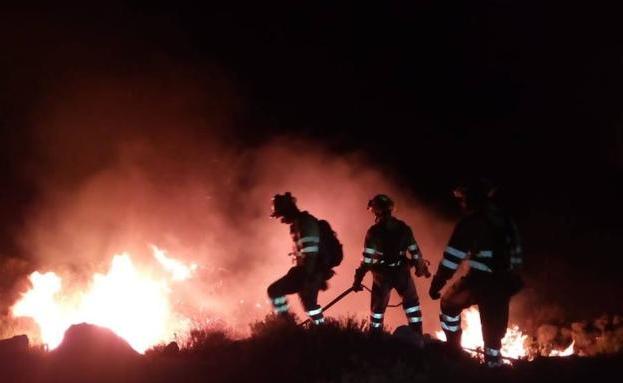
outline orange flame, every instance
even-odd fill
[[[43,273],[35,272],[30,275],[32,286],[11,309],[14,317],[32,317],[38,326],[43,343],[47,344],[49,349],[54,349],[61,343],[64,333],[70,325],[81,323],[88,323],[108,328],[127,341],[138,352],[142,353],[150,347],[158,343],[171,341],[175,333],[184,332],[190,328],[190,321],[173,313],[170,300],[171,287],[167,278],[156,278],[138,270],[127,253],[113,256],[110,268],[106,274],[94,274],[88,287],[82,292],[68,292],[62,290],[62,278],[52,272]],[[182,263],[167,257],[163,251],[153,246],[154,256],[172,275],[171,280],[188,279],[192,270],[184,271]]]
[[[552,350],[549,355],[551,357],[564,357],[569,356],[574,354],[574,349],[575,341],[572,341],[572,342],[566,349],[562,350]]]
[[[154,257],[161,265],[166,271],[170,272],[174,281],[183,281],[189,279],[197,268],[197,264],[193,263],[187,266],[180,261],[171,258],[166,255],[166,251],[161,249],[154,245],[151,245]]]
[[[475,357],[480,357],[481,354],[470,350],[483,350],[484,344],[481,328],[481,324],[479,310],[473,306],[462,312],[462,331],[461,346],[468,351]],[[532,358],[527,347],[528,336],[521,331],[516,324],[508,328],[502,341],[501,353],[503,357],[514,359],[528,359]],[[566,350],[553,350],[549,356],[568,356],[573,354],[573,342]],[[435,334],[438,339],[446,341],[446,337],[444,331],[437,331]]]

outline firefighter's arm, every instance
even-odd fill
[[[319,256],[319,244],[320,240],[319,235],[319,229],[317,223],[313,222],[306,222],[306,224],[301,226],[300,237],[296,243],[297,249],[303,260],[303,265],[306,275],[310,276],[315,274]]]
[[[465,222],[460,222],[456,227],[448,243],[431,284],[429,291],[430,298],[437,299],[440,297],[440,292],[448,280],[452,278],[457,269],[459,268],[460,264],[467,256],[471,239],[469,231],[469,227]]]
[[[357,292],[362,290],[363,288],[362,284],[363,280],[369,269],[369,266],[363,263],[355,270],[354,280],[352,286],[353,290]]]
[[[415,273],[417,277],[425,276],[428,279],[431,275],[428,266],[429,262],[424,259],[418,246],[415,240],[411,229],[409,227],[407,231],[409,246],[408,244],[407,250],[411,256],[410,264],[415,268]]]
[[[370,269],[377,251],[377,247],[373,236],[371,230],[368,230],[364,243],[364,249],[362,255],[362,261],[359,267],[355,270],[355,274],[353,284],[353,291],[361,291],[363,288],[361,284],[366,274]]]

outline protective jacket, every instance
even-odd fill
[[[309,317],[317,324],[325,322],[322,311],[317,301],[319,291],[326,288],[326,279],[331,276],[330,271],[319,266],[320,237],[318,220],[306,211],[298,214],[290,225],[290,232],[293,242],[293,250],[290,254],[295,257],[295,266],[290,269],[286,275],[276,281],[268,287],[268,294],[273,304],[274,311],[279,314],[288,313],[287,295],[297,293]]]
[[[380,220],[368,230],[364,243],[363,258],[361,265],[356,272],[356,280],[360,281],[369,269],[373,274],[373,282],[371,302],[371,314],[370,323],[371,329],[382,329],[384,315],[389,299],[391,290],[395,289],[402,298],[403,302],[403,307],[411,328],[420,334],[422,330],[422,318],[418,295],[410,271],[410,261],[407,257],[407,252],[411,253],[412,259],[417,260],[421,258],[421,254],[410,227],[402,221],[392,216]]]
[[[472,305],[478,305],[481,318],[483,336],[485,345],[485,355],[488,363],[500,363],[501,340],[505,333],[508,322],[508,312],[510,297],[521,289],[522,283],[515,271],[523,262],[523,252],[517,228],[512,219],[492,204],[488,204],[482,208],[466,216],[457,224],[445,250],[432,283],[432,289],[440,290],[455,273],[463,261],[467,261],[469,269],[464,277],[452,286],[442,297],[440,321],[449,343],[459,346],[461,335],[461,311]]]

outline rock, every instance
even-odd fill
[[[430,343],[430,338],[426,336],[415,333],[409,326],[403,325],[396,328],[392,334],[393,337],[397,338],[414,345],[419,348],[424,348],[425,344]]]
[[[4,354],[24,352],[28,351],[29,347],[29,338],[25,335],[18,335],[11,338],[5,339],[0,340],[0,354]]]
[[[139,354],[131,348],[127,342],[109,329],[84,323],[83,324],[73,325],[65,332],[64,338],[60,346],[52,352],[57,355],[85,358],[92,357],[96,358],[101,357],[107,359],[125,359],[137,357]]]

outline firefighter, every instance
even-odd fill
[[[485,362],[488,367],[496,367],[502,365],[501,351],[501,340],[505,334],[508,320],[510,298],[521,289],[522,283],[518,271],[523,261],[522,249],[517,228],[511,217],[494,204],[492,200],[495,189],[489,180],[480,179],[461,185],[452,192],[458,200],[464,215],[455,227],[431,284],[429,294],[433,300],[441,298],[440,322],[449,346],[456,350],[460,350],[461,333],[461,311],[473,305],[478,305],[481,320],[485,351]],[[470,267],[466,274],[441,296],[440,292],[465,259]]]
[[[422,315],[416,288],[410,273],[411,266],[415,266],[417,276],[429,275],[426,263],[421,254],[410,227],[405,223],[392,215],[394,203],[387,195],[380,194],[371,199],[368,203],[368,210],[372,211],[375,217],[375,224],[368,229],[365,239],[362,264],[356,269],[353,285],[353,291],[361,291],[363,287],[361,283],[366,273],[372,270],[373,280],[371,303],[370,331],[375,332],[382,330],[385,311],[388,304],[391,290],[395,289],[402,298],[404,311],[409,323],[409,327],[418,334],[422,335]],[[412,258],[406,257],[408,252]]]
[[[296,204],[296,200],[289,191],[282,195],[278,194],[273,197],[271,218],[279,218],[281,222],[290,225],[290,232],[293,242],[293,252],[289,254],[294,256],[295,264],[287,274],[270,285],[267,290],[276,314],[287,316],[289,311],[287,295],[297,293],[307,314],[313,323],[318,325],[324,323],[324,318],[322,310],[317,301],[319,291],[327,288],[327,281],[335,273],[321,262],[319,253],[320,247],[320,234],[319,221],[306,211],[300,211]]]

